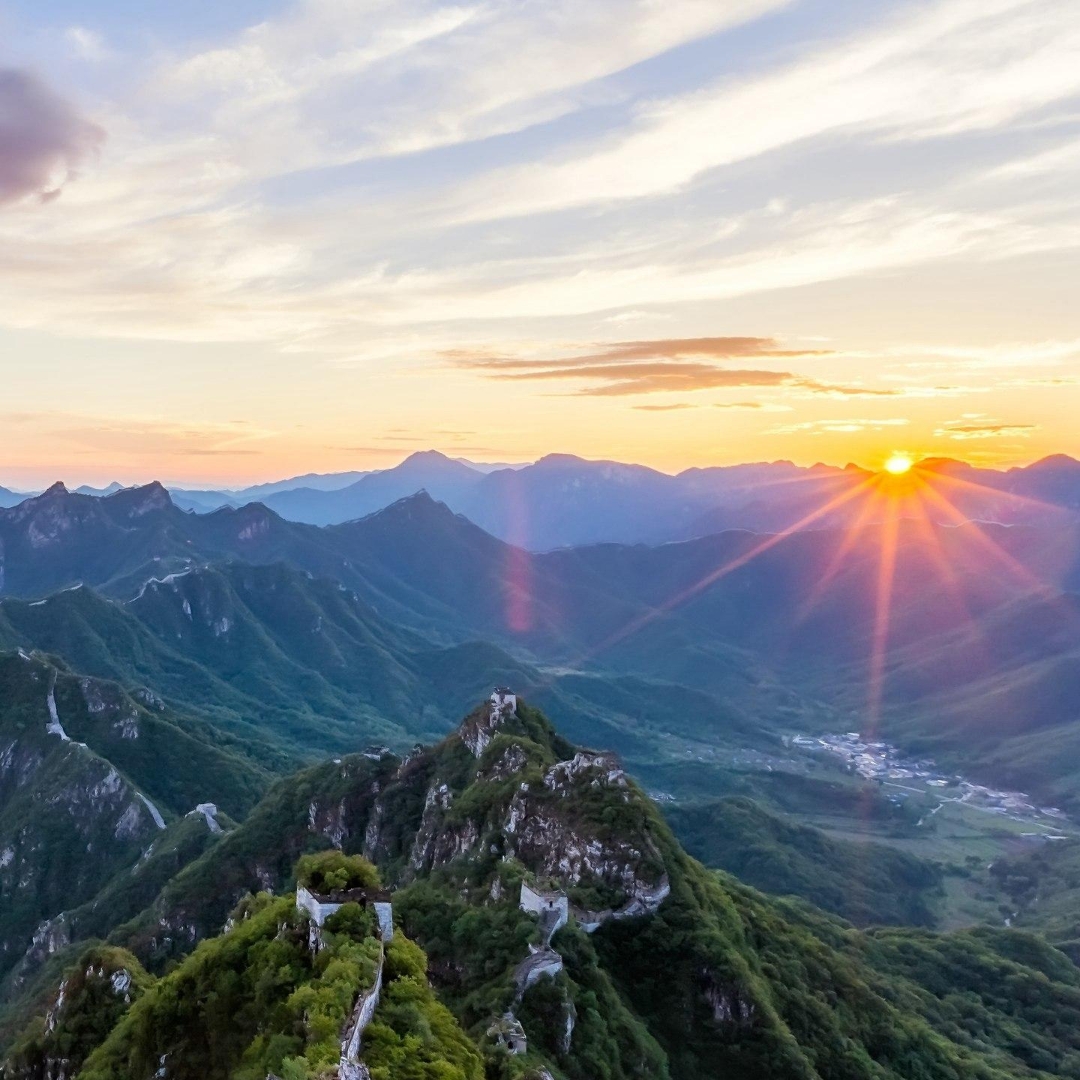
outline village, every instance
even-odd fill
[[[868,780],[874,780],[893,790],[890,797],[900,802],[913,795],[935,795],[941,800],[931,815],[946,802],[961,803],[971,809],[1003,817],[1024,824],[1037,824],[1041,837],[1049,841],[1069,839],[1068,835],[1047,830],[1047,826],[1068,829],[1068,819],[1060,808],[1037,805],[1028,795],[1021,792],[994,789],[968,780],[959,775],[942,772],[932,760],[906,758],[897,747],[883,741],[868,741],[856,732],[813,736],[800,734],[785,739],[789,746],[811,753],[826,753],[839,757],[850,771]]]

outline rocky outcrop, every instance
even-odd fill
[[[309,804],[308,818],[310,831],[326,838],[335,848],[341,848],[343,841],[351,834],[346,821],[346,807],[343,799],[331,806],[322,806],[316,799]]]
[[[572,1041],[577,1019],[577,1010],[572,1000],[566,999],[563,1004],[563,1027],[559,1034],[558,1041],[558,1050],[563,1057],[569,1055],[572,1045]]]
[[[538,877],[557,880],[568,887],[596,881],[632,896],[645,894],[657,884],[652,867],[659,861],[655,854],[627,838],[601,839],[582,826],[569,821],[556,804],[544,799],[531,799],[529,791],[519,791],[509,807],[504,825],[508,843],[507,851],[528,866]]]
[[[531,953],[514,971],[513,979],[516,991],[514,1004],[519,1003],[527,989],[543,978],[553,978],[563,971],[564,964],[562,956],[552,948],[544,946]]]
[[[492,761],[476,772],[476,780],[495,782],[503,781],[521,772],[526,766],[528,762],[528,757],[524,749],[518,743],[513,743],[508,746]]]
[[[704,998],[712,1011],[713,1019],[719,1024],[741,1027],[746,1027],[753,1023],[757,1010],[753,1001],[748,999],[737,985],[724,983],[717,979],[713,973],[706,969],[701,972]]]
[[[486,1035],[494,1044],[514,1056],[526,1054],[528,1045],[526,1033],[521,1023],[511,1009],[493,1022],[487,1030]]]
[[[462,741],[477,759],[481,756],[490,744],[499,728],[515,713],[517,706],[516,696],[506,688],[497,688],[483,707],[467,718],[458,731]]]
[[[562,761],[553,766],[544,777],[544,785],[550,790],[560,792],[564,797],[572,791],[576,783],[584,781],[593,787],[612,787],[627,788],[627,778],[615,754],[581,751],[568,761]]]
[[[453,794],[446,783],[435,781],[427,792],[421,821],[415,837],[409,859],[409,865],[414,872],[446,864],[454,859],[472,852],[479,843],[480,835],[479,825],[470,819],[453,826],[447,824],[447,814],[453,801]]]
[[[382,799],[377,797],[373,805],[371,813],[364,832],[364,840],[362,852],[365,857],[373,861],[377,861],[384,848],[382,831],[385,814],[385,807]],[[378,791],[378,783],[373,786],[373,790]]]
[[[137,708],[127,699],[119,687],[90,678],[81,678],[78,683],[88,712],[92,716],[111,716],[111,729],[123,739],[137,739],[139,735],[139,714]]]
[[[38,963],[69,945],[71,941],[71,931],[66,913],[62,913],[41,923],[34,933],[29,947],[26,953],[26,959],[32,963]]]

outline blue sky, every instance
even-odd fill
[[[0,2],[0,216],[0,358],[7,390],[0,436],[0,481],[177,477],[214,482],[389,463],[413,444],[501,459],[561,450],[679,467],[753,457],[872,462],[897,449],[1007,463],[1080,448],[1075,430],[1080,322],[1071,286],[1080,270],[1080,10],[1061,0],[911,0],[873,4],[819,0],[583,0],[569,2],[393,0],[148,4]],[[645,342],[629,363],[619,342]]]

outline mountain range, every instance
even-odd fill
[[[735,528],[772,533],[817,514],[823,504],[836,500],[833,510],[815,518],[817,526],[850,522],[862,513],[862,502],[850,496],[874,477],[853,464],[843,469],[819,464],[805,469],[786,461],[689,469],[674,476],[642,466],[553,454],[530,464],[510,466],[485,465],[421,450],[394,467],[377,471],[306,475],[233,491],[196,490],[170,484],[169,491],[178,506],[201,513],[260,501],[288,520],[320,525],[339,524],[369,515],[402,498],[424,491],[497,537],[533,552],[595,543],[654,544],[691,538]],[[944,458],[918,462],[918,473],[941,490],[950,508],[930,502],[921,512],[946,525],[958,518],[1013,524],[1056,524],[1080,515],[1080,461],[1058,454],[1028,466],[998,471]],[[14,505],[26,497],[0,488],[0,507]],[[115,483],[103,489],[80,488],[78,493],[108,495],[121,488]]]
[[[395,897],[394,995],[372,1029],[370,1076],[466,1077],[709,1077],[717,1067],[749,1077],[970,1077],[974,1080],[1080,1075],[1076,836],[1072,823],[1080,789],[1080,528],[1049,465],[1034,471],[1059,509],[1025,523],[892,517],[821,521],[793,533],[731,529],[658,544],[599,543],[540,552],[495,537],[424,490],[339,525],[292,522],[260,502],[191,513],[160,483],[94,495],[55,486],[0,512],[0,1036],[4,1080],[116,1076],[203,1076],[322,1077],[343,1016],[371,985],[372,927],[358,917],[316,962],[294,900],[298,859],[318,848],[369,858]],[[1026,818],[966,807],[957,776],[916,789],[799,752],[795,739],[854,730],[937,766],[1059,806],[1031,832]],[[553,929],[518,906],[523,887],[566,897],[574,918]],[[216,994],[243,1020],[232,1042],[214,1023]],[[495,686],[513,687],[517,702],[469,709]],[[337,1001],[316,1026],[288,1003]]]
[[[1071,801],[1080,769],[1080,721],[1071,691],[1080,663],[1080,524],[1005,526],[971,522],[950,527],[912,521],[867,526],[857,534],[829,528],[763,536],[739,530],[654,547],[604,544],[536,554],[498,540],[425,494],[409,497],[363,519],[327,528],[288,522],[260,504],[201,515],[181,511],[159,484],[98,498],[56,488],[0,513],[0,585],[5,595],[32,598],[83,584],[124,605],[126,615],[156,611],[153,636],[233,683],[227,693],[206,689],[200,699],[221,706],[243,692],[267,711],[294,709],[296,692],[323,717],[366,716],[372,736],[393,742],[406,736],[374,721],[431,708],[429,724],[410,722],[408,738],[441,731],[470,695],[508,670],[545,705],[551,693],[590,698],[613,678],[632,680],[637,699],[680,701],[679,708],[652,705],[610,745],[630,755],[641,749],[641,732],[701,710],[723,719],[694,733],[807,727],[824,722],[863,727],[870,720],[916,751],[963,758],[968,769],[1051,800]],[[873,649],[880,614],[882,550],[890,545],[889,627],[877,661]],[[221,572],[220,564],[237,560],[256,567],[282,563],[322,581],[305,583],[281,570]],[[256,672],[289,670],[296,673],[284,698],[266,691]],[[592,741],[598,733],[577,719],[592,711],[562,701],[576,737]],[[130,645],[146,681],[168,663],[147,659],[153,650]],[[54,638],[8,632],[11,643],[50,649]],[[447,694],[439,672],[454,664],[458,694]],[[108,624],[102,617],[57,620],[64,626]],[[91,597],[65,596],[43,605],[93,603]],[[90,669],[116,678],[123,669],[94,666]],[[262,654],[258,666],[249,660],[254,641]],[[183,604],[203,613],[196,627]]]

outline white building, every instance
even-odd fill
[[[496,687],[491,694],[490,699],[492,710],[500,712],[506,711],[511,713],[517,710],[517,699],[515,694],[509,689],[505,687]]]

